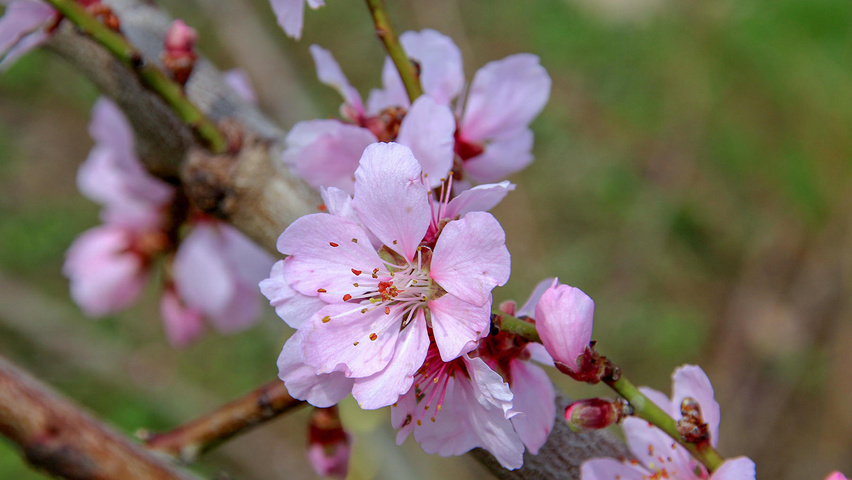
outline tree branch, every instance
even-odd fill
[[[200,455],[232,437],[245,433],[269,420],[303,405],[305,403],[290,396],[281,380],[276,379],[271,382],[228,404],[193,421],[168,432],[153,434],[144,432],[140,435],[149,449],[166,453],[179,458],[185,462],[193,462]]]
[[[197,478],[187,473],[179,471],[165,464],[141,447],[127,440],[82,411],[77,406],[66,400],[0,357],[0,433],[20,446],[24,458],[32,465],[53,474],[67,479],[130,480],[192,480]]]

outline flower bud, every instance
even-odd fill
[[[336,405],[328,408],[317,408],[313,410],[308,429],[308,459],[315,472],[320,476],[344,479],[348,472],[348,467],[351,450],[351,439],[342,426]]]
[[[162,56],[162,60],[165,67],[171,74],[174,80],[182,85],[185,85],[194,67],[197,56],[194,50],[195,44],[198,38],[195,30],[187,25],[181,20],[177,19],[171,25],[165,36],[164,43],[164,51]]]
[[[598,398],[593,398],[576,401],[569,405],[565,411],[565,418],[569,425],[574,431],[597,430],[605,428],[620,421],[624,417],[632,412],[632,408],[621,399],[614,400],[610,400]]]

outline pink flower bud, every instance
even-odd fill
[[[171,74],[175,81],[183,85],[187,82],[190,75],[194,67],[197,55],[194,50],[195,43],[197,40],[197,34],[195,30],[187,25],[181,20],[177,19],[171,25],[165,36],[162,60],[165,67]]]
[[[535,308],[536,327],[546,349],[560,369],[580,373],[584,365],[593,366],[593,362],[578,362],[578,358],[585,352],[590,342],[593,323],[594,303],[590,297],[580,290],[571,286],[558,284],[558,280],[554,280],[553,285],[545,291]]]
[[[344,479],[348,472],[348,467],[351,450],[351,437],[346,433],[341,424],[337,407],[333,406],[328,408],[317,408],[313,410],[308,429],[308,439],[309,445],[307,455],[312,466],[317,474],[326,477],[333,477]]]
[[[624,416],[627,406],[618,400],[614,401],[598,398],[592,398],[576,401],[569,405],[565,411],[565,419],[573,430],[577,431],[602,429],[617,422]]]

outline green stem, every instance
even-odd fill
[[[502,312],[492,313],[492,321],[493,325],[500,330],[517,335],[529,341],[534,342],[541,343],[541,339],[536,329],[534,324],[519,318],[507,314]]]
[[[199,139],[214,153],[225,153],[228,143],[215,124],[202,113],[185,95],[182,86],[172,80],[152,64],[145,63],[141,52],[122,35],[108,28],[74,0],[46,0],[81,31],[103,46],[118,60],[136,72],[143,84],[162,98],[184,123],[191,127]]]
[[[417,68],[404,51],[391,25],[382,0],[365,0],[368,6],[372,15],[377,35],[384,45],[387,52],[399,73],[406,90],[409,100],[413,103],[423,92],[419,79]]]
[[[705,466],[711,473],[720,467],[724,460],[709,442],[698,444],[686,442],[677,430],[676,421],[655,404],[624,376],[620,375],[616,380],[604,380],[604,382],[630,403],[633,408],[633,415],[649,422],[664,432],[689,451],[691,455]]]

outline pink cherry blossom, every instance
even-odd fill
[[[228,333],[244,329],[253,324],[260,315],[260,305],[256,287],[259,281],[264,278],[273,262],[271,257],[230,225],[213,221],[203,221],[196,224],[190,233],[180,244],[173,263],[173,274],[176,291],[186,305],[202,313],[219,332]]]
[[[0,4],[7,5],[4,14],[0,19],[0,71],[5,70],[21,56],[47,40],[48,34],[45,29],[48,23],[57,18],[54,10],[49,6],[41,2],[30,0],[0,0]]]
[[[325,5],[323,0],[270,0],[273,10],[276,15],[278,23],[289,37],[299,40],[301,36],[303,24],[304,6],[306,2],[310,8],[315,9]]]
[[[530,54],[517,54],[487,64],[475,74],[464,100],[457,100],[456,109],[460,117],[455,142],[455,151],[460,161],[453,169],[466,180],[478,183],[499,181],[529,165],[532,161],[533,134],[528,126],[543,108],[549,98],[551,81],[546,71],[540,64],[537,56]],[[404,32],[399,39],[407,54],[419,63],[421,82],[425,93],[435,98],[438,103],[448,105],[461,93],[464,83],[461,55],[458,48],[451,39],[433,30],[424,30],[420,32]],[[407,106],[408,102],[402,82],[391,61],[387,58],[383,71],[383,89],[372,91],[368,99],[368,108],[374,111],[394,106]],[[460,191],[466,185],[459,182]]]
[[[349,215],[319,214],[305,216],[290,225],[278,240],[278,250],[288,255],[261,288],[280,311],[297,298],[279,285],[283,282],[300,295],[317,298],[326,304],[307,319],[284,318],[299,329],[301,352],[301,362],[314,368],[314,376],[340,372],[354,380],[352,392],[363,408],[378,408],[392,403],[410,388],[414,374],[421,366],[430,342],[427,329],[430,325],[441,356],[447,362],[473,349],[487,332],[490,319],[491,289],[509,279],[509,256],[505,246],[505,233],[491,214],[474,211],[445,224],[435,242],[421,245],[434,217],[428,188],[421,181],[421,168],[409,149],[399,144],[373,144],[366,149],[355,174],[354,197],[349,204],[337,194],[334,209]],[[290,308],[303,317],[317,305]]]
[[[536,327],[541,338],[544,346],[557,365],[570,371],[576,371],[578,367],[578,359],[589,344],[592,332],[594,309],[594,302],[583,292],[575,287],[559,284],[555,278],[550,287],[540,293],[540,297],[534,307],[535,313]],[[541,291],[541,283],[535,292]]]
[[[835,471],[833,472],[827,476],[825,480],[848,480],[846,476],[840,472],[839,471]]]
[[[456,128],[455,119],[449,108],[438,103],[431,96],[422,96],[409,108],[365,111],[360,95],[350,84],[337,63],[328,51],[315,45],[310,48],[317,67],[319,80],[336,89],[345,101],[340,110],[344,120],[316,120],[297,123],[286,137],[287,148],[283,155],[283,161],[310,184],[315,187],[335,187],[352,194],[354,186],[354,174],[362,154],[367,145],[380,141],[395,141],[409,147],[419,161],[429,187],[436,187],[447,177],[453,163],[454,133]]]
[[[86,231],[75,240],[67,252],[63,272],[70,280],[71,296],[88,316],[99,317],[122,310],[137,299],[149,276],[149,257],[141,249],[142,239],[139,234],[118,226],[104,225]]]
[[[626,480],[639,480],[656,476],[680,480],[753,480],[755,476],[755,465],[750,459],[743,457],[730,458],[711,475],[682,447],[660,430],[635,417],[628,417],[623,425],[629,449],[638,461],[625,463],[610,459],[593,459],[582,464],[581,475],[583,480],[611,480],[615,478]],[[673,396],[671,400],[660,392],[644,387],[639,389],[662,409],[676,419],[681,418],[680,405],[684,398],[690,397],[698,402],[704,421],[708,424],[711,443],[716,447],[720,419],[718,403],[714,399],[713,389],[707,376],[698,366],[687,365],[677,369],[673,376]]]
[[[444,362],[434,343],[430,348],[424,364],[416,373],[413,387],[394,404],[391,410],[393,428],[398,428],[397,443],[402,444],[411,433],[426,453],[444,456],[460,455],[474,448],[480,447],[488,450],[506,469],[515,469],[521,466],[524,446],[512,422],[518,413],[513,408],[513,395],[507,383],[480,358],[472,358],[466,354],[448,362]]]

